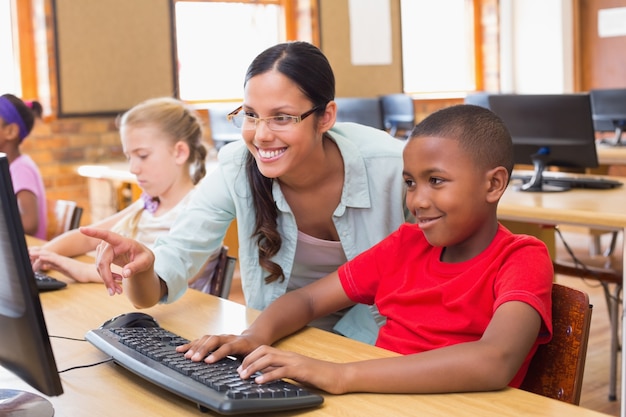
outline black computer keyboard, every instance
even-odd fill
[[[598,176],[581,175],[545,172],[542,176],[542,184],[560,186],[570,188],[603,189],[610,189],[619,187],[624,184],[620,181]],[[525,183],[531,179],[531,174],[514,174],[510,177],[514,180],[521,180]]]
[[[312,407],[323,403],[323,397],[290,382],[281,380],[261,385],[255,383],[252,379],[242,380],[236,371],[241,362],[234,358],[229,357],[213,364],[202,362],[193,362],[174,350],[176,346],[186,343],[186,339],[180,337],[160,327],[150,328],[99,328],[86,333],[86,339],[103,352],[113,357],[114,361],[143,378],[197,404],[200,409],[207,409],[222,414],[257,413]]]
[[[36,271],[34,274],[35,280],[37,287],[40,292],[58,290],[66,287],[68,285],[64,282],[56,279],[40,271]]]

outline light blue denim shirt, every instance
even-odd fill
[[[245,171],[245,160],[248,150],[242,140],[225,145],[220,151],[218,168],[198,184],[196,192],[186,211],[178,217],[169,234],[158,239],[155,245],[155,270],[168,287],[166,302],[173,302],[183,295],[188,286],[187,278],[195,275],[203,265],[209,255],[221,245],[227,229],[232,220],[237,219],[239,250],[238,256],[244,297],[249,308],[263,309],[286,291],[294,260],[297,240],[297,224],[277,181],[273,185],[273,195],[278,208],[278,229],[283,239],[281,249],[273,259],[284,271],[286,279],[266,284],[264,280],[267,273],[260,267],[256,239],[252,239],[255,221],[250,189]],[[337,123],[328,133],[337,144],[344,161],[345,172],[343,189],[340,202],[333,214],[333,220],[346,256],[350,260],[383,239],[405,221],[402,149],[405,144],[380,130],[352,123]]]

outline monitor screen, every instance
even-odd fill
[[[620,89],[595,89],[590,91],[594,127],[597,132],[614,132],[615,134],[613,138],[607,140],[603,140],[603,143],[619,146],[625,144],[621,141],[623,132],[626,128],[626,88]]]
[[[573,169],[596,168],[598,163],[589,94],[553,94],[549,95],[515,94],[498,94],[489,96],[489,106],[492,111],[501,117],[512,135],[515,164],[533,164],[533,175],[530,181],[522,186],[523,191],[558,191],[562,189],[547,186],[542,180],[543,171],[549,166]]]
[[[59,395],[63,392],[43,315],[38,292],[29,258],[23,229],[9,170],[9,163],[5,154],[0,153],[0,336],[0,365],[14,374],[41,393],[52,396]],[[6,407],[10,397],[14,394],[18,396],[15,400],[19,407],[24,407],[23,403],[28,397],[42,403],[40,407],[51,406],[48,401],[42,397],[3,387],[0,391],[3,407]]]

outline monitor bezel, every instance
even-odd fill
[[[594,124],[594,128],[596,132],[614,132],[614,137],[603,140],[602,143],[619,146],[625,144],[622,140],[623,133],[626,131],[626,88],[613,88],[609,89],[593,89],[589,92],[591,100],[592,112],[592,116]]]
[[[30,262],[25,236],[10,174],[8,157],[4,153],[0,153],[0,208],[7,232],[4,238],[11,249],[13,254],[0,254],[6,258],[1,262],[13,262],[16,275],[13,278],[23,298],[23,313],[18,318],[0,314],[0,331],[2,338],[0,345],[0,366],[8,370],[38,391],[49,396],[57,396],[64,393],[52,349],[32,268]],[[12,277],[2,276],[4,270],[0,270],[0,279],[10,280]]]

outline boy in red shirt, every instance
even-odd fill
[[[415,127],[403,153],[408,206],[417,220],[416,224],[405,224],[380,243],[344,265],[337,271],[310,285],[282,296],[266,309],[252,325],[239,336],[205,336],[179,348],[189,359],[212,362],[231,354],[246,355],[240,370],[241,378],[247,378],[259,370],[264,373],[255,380],[261,383],[287,377],[333,393],[362,392],[425,393],[498,390],[508,385],[519,388],[538,345],[549,341],[552,335],[551,306],[552,264],[545,244],[533,237],[513,234],[497,222],[497,205],[508,184],[513,166],[511,138],[502,120],[485,108],[469,105],[458,105],[435,112]],[[405,355],[397,357],[339,364],[313,359],[267,346],[303,327],[312,320],[356,303],[375,304],[386,319],[376,345]]]

